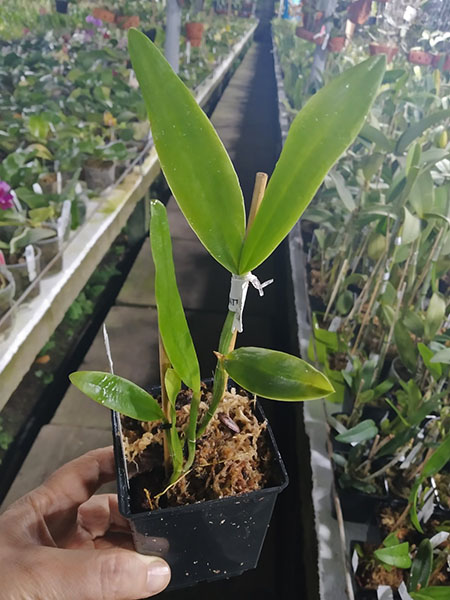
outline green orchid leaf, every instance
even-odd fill
[[[422,540],[412,564],[409,581],[409,591],[416,591],[417,589],[421,590],[427,587],[432,570],[433,562],[433,550],[429,539],[427,538]]]
[[[421,120],[409,126],[400,137],[397,142],[396,149],[396,155],[402,154],[413,141],[419,137],[429,128],[444,121],[450,117],[450,109],[441,110],[426,116]]]
[[[177,396],[180,391],[181,387],[181,379],[173,368],[168,368],[165,375],[165,381],[164,381],[168,399],[171,405],[171,406],[175,407],[176,400]]]
[[[430,363],[436,364],[437,363],[446,364],[450,364],[450,348],[444,348],[434,354],[433,358],[431,358]]]
[[[170,405],[171,415],[171,421],[172,425],[170,429],[170,446],[173,468],[173,473],[171,482],[175,481],[181,472],[183,467],[183,447],[175,425],[176,425],[176,409],[175,407],[177,396],[181,388],[181,379],[173,368],[168,368],[165,375],[165,387]]]
[[[70,381],[82,392],[93,400],[112,410],[114,410],[122,414],[140,421],[145,421],[166,420],[160,406],[154,398],[144,390],[135,384],[121,377],[104,372],[92,371],[78,371],[69,375]]]
[[[423,481],[429,477],[432,477],[441,471],[444,466],[450,461],[450,433],[438,447],[427,461],[422,471],[421,477],[421,481]]]
[[[358,135],[363,139],[375,144],[377,148],[386,152],[390,153],[394,151],[394,144],[385,136],[383,132],[367,123],[365,123],[361,129]]]
[[[155,295],[157,307],[159,331],[168,357],[174,369],[184,383],[195,392],[200,392],[200,369],[196,353],[183,308],[176,281],[167,211],[161,202],[154,200],[151,204],[150,239],[153,259],[155,266]]]
[[[337,171],[333,172],[333,171],[329,174],[334,184],[339,196],[341,200],[348,212],[352,212],[356,209],[356,205],[351,192],[348,188],[345,181],[344,177]]]
[[[424,327],[424,323],[421,317],[416,313],[409,308],[405,313],[403,320],[404,324],[408,330],[418,337],[423,337],[425,329]]]
[[[378,560],[387,565],[403,569],[408,569],[411,565],[411,559],[409,553],[409,542],[404,542],[404,543],[375,550],[374,555]]]
[[[243,347],[235,350],[226,355],[219,358],[228,374],[242,387],[253,393],[266,398],[284,401],[302,401],[320,398],[327,396],[334,392],[334,388],[326,377],[312,366],[297,357],[282,352],[254,347]]]
[[[450,586],[432,586],[427,588],[422,589],[418,592],[410,592],[411,597],[415,600],[448,600],[450,597]]]
[[[442,365],[438,362],[433,362],[433,360],[436,355],[433,351],[424,344],[420,342],[417,346],[420,354],[423,360],[425,366],[430,372],[434,379],[437,380],[442,376]],[[450,349],[448,349],[449,359],[450,364]]]
[[[417,349],[405,325],[400,321],[396,321],[394,328],[394,339],[401,361],[408,369],[412,373],[415,371],[417,363]]]
[[[346,443],[358,443],[374,438],[378,433],[378,429],[374,421],[370,419],[361,422],[357,425],[348,430],[344,433],[337,435],[335,439],[338,441]]]
[[[287,235],[308,205],[331,167],[355,138],[361,128],[367,113],[375,97],[385,70],[385,58],[380,56],[371,58],[348,70],[333,80],[311,97],[293,121],[281,154],[271,178],[257,214],[245,240],[239,264],[239,273],[246,273],[261,264]]]
[[[436,334],[442,325],[446,314],[446,301],[437,293],[433,293],[427,309],[425,321],[425,337],[429,340],[433,339]]]
[[[400,544],[396,531],[392,531],[383,541],[383,546],[385,547],[389,547],[396,546]]]
[[[421,483],[419,479],[413,486],[410,493],[409,500],[410,505],[411,505],[409,513],[411,521],[415,528],[421,533],[423,533],[423,530],[418,519],[417,508],[418,493]]]
[[[146,104],[155,145],[162,169],[177,201],[189,224],[212,256],[228,270],[237,274],[240,253],[245,232],[245,214],[242,194],[237,177],[228,154],[207,117],[197,104],[189,89],[179,79],[161,53],[145,35],[134,29],[129,30],[129,49],[132,62]]]
[[[413,215],[411,213],[405,206],[404,209],[404,219],[401,236],[402,244],[409,244],[416,240],[419,236],[421,232],[421,223],[420,219]]]

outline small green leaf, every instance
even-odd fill
[[[404,543],[375,550],[374,554],[378,560],[387,565],[403,569],[408,569],[411,565],[411,559],[409,553],[409,542],[404,542]]]
[[[153,259],[155,266],[155,294],[157,307],[159,331],[168,357],[173,367],[184,383],[195,392],[200,392],[200,370],[196,353],[183,308],[177,285],[172,253],[172,246],[166,208],[161,202],[154,200],[151,204],[150,239]]]
[[[253,393],[266,398],[285,401],[305,401],[324,397],[334,392],[334,388],[326,377],[312,366],[297,357],[282,352],[254,347],[244,347],[233,351],[220,359],[225,369],[234,380],[244,388]]]
[[[427,538],[422,540],[412,564],[409,581],[409,591],[415,591],[419,588],[421,590],[427,587],[432,570],[433,560],[433,550],[429,539]]]
[[[173,368],[168,368],[165,375],[165,381],[164,381],[166,389],[168,399],[171,405],[171,406],[175,407],[176,400],[177,396],[180,391],[181,387],[181,379]]]
[[[434,354],[433,358],[430,361],[430,363],[437,364],[435,363],[450,364],[450,348],[446,348],[441,350]]]
[[[156,400],[144,390],[135,384],[123,378],[109,373],[93,371],[78,371],[69,375],[70,381],[82,392],[93,400],[106,407],[137,420],[145,421],[166,420],[161,408]]]
[[[396,546],[400,544],[396,531],[389,533],[388,535],[383,541],[384,548],[385,547],[391,547]]]
[[[415,600],[448,600],[450,597],[450,586],[432,586],[424,589],[422,589],[418,592],[410,592],[411,597]]]
[[[394,338],[400,358],[403,363],[412,374],[414,372],[417,364],[417,349],[408,331],[405,326],[401,321],[396,321],[394,328]]]
[[[245,240],[239,264],[239,273],[246,273],[261,264],[287,235],[308,205],[331,167],[355,138],[362,126],[368,111],[375,97],[385,70],[385,58],[373,57],[344,72],[311,97],[293,121],[281,154],[270,180],[258,212]]]
[[[373,420],[369,419],[361,422],[357,425],[344,433],[337,435],[335,439],[340,442],[349,443],[358,443],[374,438],[378,433],[378,429]]]
[[[402,244],[409,244],[416,240],[419,236],[421,232],[421,221],[416,216],[412,215],[408,209],[404,206],[404,219],[401,236]]]
[[[172,483],[178,478],[182,470],[183,464],[183,447],[176,428],[176,410],[175,405],[177,397],[181,387],[181,379],[173,368],[168,368],[165,375],[165,385],[168,399],[170,404],[171,414],[170,443],[170,448],[173,465],[173,472],[171,482]]]
[[[375,143],[376,147],[388,153],[394,152],[394,145],[384,134],[384,133],[367,123],[365,123],[359,133],[359,137],[360,137],[370,142]]]
[[[233,273],[238,273],[239,258],[245,233],[245,214],[242,194],[236,174],[230,159],[208,118],[197,104],[191,92],[174,72],[161,53],[144,34],[134,29],[129,30],[129,50],[133,66],[146,104],[155,145],[162,169],[177,201],[188,222],[204,245],[216,260]]]
[[[422,471],[421,478],[422,481],[429,477],[432,477],[441,471],[441,470],[450,460],[450,433],[438,447],[427,461]]]
[[[437,355],[432,350],[422,343],[418,343],[418,349],[421,356],[426,367],[430,372],[434,379],[437,380],[442,376],[442,365],[438,362],[433,362],[434,357]],[[450,349],[448,349],[449,359],[450,364]]]
[[[442,110],[428,115],[421,120],[409,126],[400,137],[396,146],[396,154],[402,154],[410,144],[419,137],[429,128],[444,121],[450,116],[450,109]]]
[[[433,293],[427,309],[425,323],[425,335],[428,340],[432,340],[442,325],[446,314],[446,301],[437,293]]]

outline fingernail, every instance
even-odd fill
[[[161,592],[168,584],[170,580],[171,574],[169,565],[164,561],[160,559],[156,559],[147,567],[147,589],[149,594],[155,594]]]

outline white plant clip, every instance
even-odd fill
[[[254,288],[258,290],[260,296],[264,296],[264,288],[274,282],[273,278],[262,283],[259,280],[256,276],[250,272],[246,274],[240,275],[232,274],[229,298],[229,310],[235,313],[232,330],[241,333],[243,330],[243,313],[249,284],[251,283]]]

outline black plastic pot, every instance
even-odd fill
[[[68,12],[68,2],[65,0],[55,0],[56,11],[59,13],[63,14],[67,14]]]
[[[239,575],[245,571],[256,567],[277,496],[288,485],[288,477],[271,430],[267,427],[268,440],[273,456],[274,486],[250,493],[187,505],[137,513],[131,513],[130,489],[123,449],[119,413],[112,412],[114,450],[115,454],[118,489],[119,509],[123,516],[129,520],[136,550],[143,554],[160,556],[170,564],[172,575],[168,590],[185,588],[203,581],[212,581]],[[266,419],[261,409],[257,404],[256,413],[259,420]]]
[[[377,600],[378,598],[377,591],[375,590],[363,588],[360,586],[355,576],[355,574],[352,569],[351,572],[352,580],[354,596],[355,600]],[[362,544],[365,542],[360,542],[351,540],[350,545],[350,564],[356,544]],[[401,600],[399,593],[395,590],[393,590],[393,600]]]

